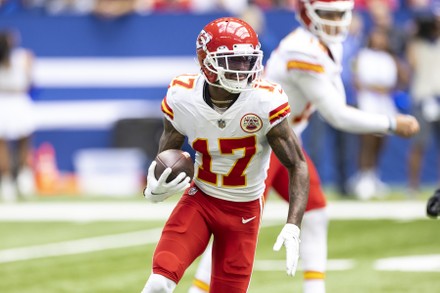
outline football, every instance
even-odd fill
[[[175,149],[170,149],[164,151],[160,153],[156,156],[155,160],[157,164],[155,170],[155,176],[157,180],[165,169],[169,167],[172,169],[172,173],[168,177],[166,183],[171,181],[178,176],[181,172],[185,172],[192,180],[194,173],[194,164],[191,157],[189,153],[181,150]]]

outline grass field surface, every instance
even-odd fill
[[[40,293],[85,292],[89,293],[112,292],[140,292],[151,269],[151,258],[164,220],[99,220],[87,221],[27,220],[24,211],[21,220],[1,219],[0,224],[0,293]],[[430,220],[422,217],[415,219],[332,219],[329,232],[329,270],[327,274],[327,293],[369,293],[440,292],[440,221]],[[275,293],[301,292],[302,276],[300,270],[294,278],[286,276],[284,269],[284,252],[272,252],[272,245],[283,224],[281,219],[269,219],[264,221],[260,236],[254,271],[249,292],[254,293],[270,292]],[[187,271],[185,276],[174,292],[178,293],[187,292],[196,267],[196,262]],[[89,209],[84,212],[84,218],[94,210]],[[133,201],[142,207],[146,202]],[[84,202],[74,198],[73,203]],[[70,200],[66,199],[62,203],[69,204]],[[45,213],[56,213],[48,209]],[[94,204],[102,202],[98,200]]]

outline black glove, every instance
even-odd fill
[[[440,189],[437,189],[432,197],[430,197],[427,203],[427,214],[429,217],[436,218],[440,215]]]

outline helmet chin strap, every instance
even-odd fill
[[[225,90],[232,94],[237,94],[242,92],[242,90],[235,90],[227,88],[222,87],[225,89]]]
[[[219,79],[220,84],[224,90],[225,90],[233,94],[237,94],[242,92],[245,91],[247,90],[243,88],[237,89],[235,89],[228,85],[224,84],[224,82],[223,81]]]
[[[224,84],[222,80],[218,77],[216,82],[210,82],[205,75],[205,80],[208,84],[224,90],[232,94],[238,94],[244,91],[252,90],[250,89],[252,88],[246,89],[235,89],[226,84]]]

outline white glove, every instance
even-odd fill
[[[286,250],[286,264],[287,274],[290,276],[295,276],[296,271],[299,257],[300,231],[299,227],[294,224],[287,223],[283,228],[277,238],[276,242],[273,247],[273,251],[279,251],[284,243]]]
[[[187,176],[185,172],[180,173],[177,177],[167,184],[166,181],[173,169],[169,168],[165,169],[158,180],[155,177],[154,172],[157,162],[153,161],[150,166],[148,170],[147,181],[147,185],[144,191],[144,197],[152,202],[160,202],[177,193],[181,193],[190,186],[190,182],[191,178]]]

